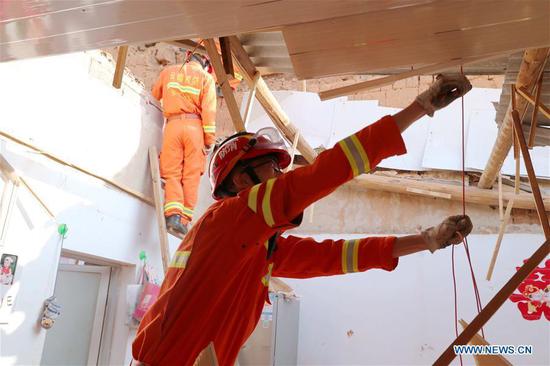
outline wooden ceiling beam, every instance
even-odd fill
[[[490,57],[475,57],[462,59],[462,58],[427,66],[401,73],[380,78],[374,80],[370,80],[346,86],[319,92],[319,96],[322,102],[323,101],[343,96],[355,94],[367,90],[377,88],[388,85],[400,80],[421,75],[432,74],[455,67],[496,57],[502,57],[502,54]]]
[[[261,76],[258,76],[258,71],[236,36],[230,36],[231,49],[235,58],[235,63],[243,72],[244,78],[251,89],[256,87],[256,98],[262,106],[277,128],[282,133],[286,140],[292,143],[299,132],[297,128],[293,125],[289,118],[281,107],[271,91]],[[310,163],[315,160],[317,154],[300,133],[298,138],[297,147],[306,160]]]

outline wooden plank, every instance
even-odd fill
[[[1,153],[0,155],[0,170],[3,175],[13,183],[16,185],[19,185],[19,177],[17,173],[16,173],[14,169],[4,157]]]
[[[233,66],[230,45],[230,39],[227,37],[220,37],[219,40],[222,58],[224,68],[225,72],[226,75],[230,75],[235,78],[235,74]]]
[[[319,92],[319,96],[322,101],[342,96],[355,94],[361,91],[377,88],[388,85],[400,80],[420,75],[431,74],[435,73],[455,67],[488,59],[476,57],[466,59],[460,58],[415,69],[405,72],[380,78],[374,80],[370,80],[346,86]]]
[[[263,107],[275,125],[289,143],[292,143],[298,132],[297,128],[293,125],[288,117],[281,107],[263,79],[259,76],[256,85],[256,98]],[[243,72],[244,78],[251,88],[254,83],[254,79],[258,72],[255,66],[242,46],[238,38],[234,36],[231,37],[231,46],[235,59],[235,63]],[[318,155],[302,136],[299,136],[297,146],[298,149],[307,161],[311,163],[315,158]]]
[[[154,206],[154,202],[148,197],[140,193],[128,188],[121,185],[111,180],[104,177],[98,175],[78,166],[68,162],[50,153],[44,151],[5,132],[0,131],[0,136],[2,136],[21,145],[31,149],[44,156],[51,160],[63,165],[70,167],[73,169],[102,181],[115,188],[132,196],[149,205]]]
[[[512,366],[512,364],[501,355],[473,355],[476,366]],[[470,341],[469,344],[472,345],[480,345],[487,346],[491,345],[482,337],[477,332]],[[460,318],[459,322],[464,330],[469,324]]]
[[[161,185],[159,163],[158,159],[159,155],[156,147],[153,146],[149,148],[149,158],[150,166],[154,197],[156,215],[159,234],[160,248],[161,256],[164,272],[165,274],[168,268],[170,257],[166,224],[165,219],[163,205],[163,195]]]
[[[38,202],[50,217],[55,220],[55,216],[53,213],[40,197],[30,186],[23,177],[18,177],[21,182],[33,196]]]
[[[550,18],[547,2],[531,3],[527,6],[503,6],[501,1],[462,2],[449,2],[429,3],[410,8],[393,9],[376,13],[367,13],[334,19],[293,25],[282,29],[296,74],[301,79],[348,73],[359,73],[400,66],[420,66],[437,63],[456,58],[476,57],[535,47],[542,47],[550,45],[550,35],[547,31]],[[414,22],[402,21],[414,17]],[[532,35],[528,40],[524,34]]]
[[[531,95],[525,87],[520,87],[516,90],[519,95],[520,95],[528,102],[532,105],[534,106],[536,103],[536,98]],[[550,118],[550,108],[546,107],[544,104],[540,103],[538,105],[538,110],[544,115],[548,118]]]
[[[544,204],[540,190],[536,177],[530,156],[521,125],[521,121],[517,110],[513,110],[512,115],[516,132],[527,172],[532,190],[532,193],[535,201],[537,213],[546,239],[550,240],[550,225],[548,219],[548,215],[546,214]]]
[[[218,361],[213,342],[210,342],[210,343],[199,355],[195,361],[194,366],[217,366],[219,365]]]
[[[501,245],[505,231],[505,229],[509,222],[511,216],[511,212],[514,204],[514,197],[508,203],[503,219],[501,221],[500,225],[497,240],[493,252],[486,277],[489,282],[491,280],[494,269]]]
[[[250,91],[248,96],[247,103],[245,108],[244,117],[243,117],[245,129],[248,124],[249,119],[252,106],[255,99],[256,94],[257,84],[258,81],[261,76],[260,72],[256,72],[252,81],[252,86],[250,87]]]
[[[541,74],[537,83],[535,99],[535,102],[532,113],[530,130],[529,132],[528,147],[530,148],[534,147],[535,140],[537,127],[537,118],[540,102],[543,78],[543,74]]]
[[[162,41],[165,43],[167,43],[173,46],[186,49],[203,55],[208,55],[208,53],[205,47],[196,42],[192,40],[188,40],[182,40]]]
[[[240,132],[245,131],[244,123],[240,114],[239,108],[231,88],[220,57],[217,50],[216,45],[213,39],[207,39],[205,42],[205,46],[207,50],[213,67],[216,74],[218,84],[220,86],[236,132]]]
[[[118,46],[118,53],[116,66],[112,84],[114,88],[119,89],[121,88],[124,71],[127,55],[128,49],[128,45]]]
[[[346,184],[353,186],[369,189],[402,194],[411,194],[434,198],[434,193],[438,193],[453,201],[462,201],[462,187],[458,185],[445,184],[434,182],[430,182],[415,180],[407,178],[385,176],[378,174],[370,174],[361,176]],[[498,192],[495,190],[487,190],[468,186],[466,189],[466,202],[469,204],[477,204],[498,207]],[[503,192],[503,199],[509,201],[514,197],[515,202],[513,207],[524,209],[536,209],[532,194],[525,193],[521,193],[515,196],[513,192]],[[550,197],[543,198],[546,211],[550,211]],[[425,191],[430,192],[430,194],[425,193]]]
[[[520,268],[487,304],[481,311],[463,331],[447,348],[434,363],[435,366],[449,365],[456,355],[452,346],[459,345],[465,345],[487,322],[506,301],[515,290],[546,257],[550,252],[550,240],[546,240],[536,251]]]

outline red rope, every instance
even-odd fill
[[[462,201],[463,215],[466,215],[466,202],[465,198],[466,194],[465,153],[465,133],[464,110],[464,96],[461,99],[461,120],[462,154]],[[476,306],[478,313],[481,312],[482,304],[475,276],[472,265],[467,239],[463,237],[462,239],[466,254],[470,270],[476,302]],[[455,270],[454,245],[452,246],[452,270],[453,278],[454,300],[454,305],[455,333],[458,338],[458,312],[457,289]],[[483,328],[481,328],[482,337],[485,337]],[[461,65],[460,70],[461,74],[463,74],[463,69]],[[462,358],[460,355],[460,363],[462,366]]]

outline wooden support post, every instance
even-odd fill
[[[499,202],[499,216],[501,223],[504,217],[503,206],[503,204],[502,179],[502,175],[500,171],[498,177],[498,190],[499,198],[498,196]]]
[[[230,45],[230,39],[227,37],[220,37],[219,39],[222,58],[224,68],[226,75],[230,75],[233,77],[235,76],[232,59]]]
[[[539,108],[542,86],[543,76],[544,74],[542,73],[537,83],[537,88],[535,98],[535,102],[532,114],[531,123],[529,134],[528,147],[532,148],[534,145],[536,135],[537,123],[537,116]]]
[[[252,106],[256,96],[257,83],[260,77],[261,76],[259,72],[257,72],[254,77],[249,93],[243,119],[245,128],[246,130],[250,116]]]
[[[550,240],[546,240],[536,251],[520,268],[489,302],[463,331],[448,347],[434,363],[435,366],[449,365],[456,356],[453,346],[458,345],[465,345],[487,322],[504,303],[515,290],[546,257],[550,252]]]
[[[245,127],[238,106],[231,88],[220,57],[213,39],[207,39],[205,42],[205,46],[207,50],[213,67],[216,74],[217,80],[220,86],[234,125],[236,132],[240,132],[245,131]]]
[[[260,76],[257,81],[257,86],[256,97],[276,126],[288,142],[292,143],[298,131],[296,127],[291,122],[286,114],[282,109],[265,82]],[[239,39],[235,36],[231,36],[231,47],[235,60],[235,64],[243,71],[244,77],[250,87],[252,87],[256,75],[258,71],[248,55],[242,46]],[[297,145],[298,149],[307,161],[311,163],[315,158],[318,155],[302,136],[300,136]]]
[[[40,197],[30,186],[23,177],[18,177],[21,182],[33,196],[52,219],[55,219],[55,215],[53,213],[43,201]]]
[[[546,239],[550,241],[550,225],[545,210],[540,190],[533,167],[528,148],[525,139],[521,125],[521,121],[517,109],[512,111],[513,122],[525,164],[536,206],[537,213]]]
[[[427,66],[397,74],[384,77],[373,80],[370,80],[346,86],[319,92],[319,96],[322,101],[342,96],[354,94],[363,91],[388,85],[400,80],[425,74],[432,74],[443,70],[470,63],[484,60],[495,57],[497,56],[491,56],[492,57],[458,59]]]
[[[517,168],[517,167],[519,160],[519,146],[517,142],[517,135],[515,132],[515,127],[512,123],[512,134],[511,134],[513,150],[513,156],[515,160],[516,164],[516,172],[515,179],[518,179]],[[516,90],[515,85],[511,84],[510,86],[511,90],[511,102],[512,110],[516,110],[517,101],[516,96]]]
[[[516,88],[516,92],[520,95],[529,103],[534,106],[536,104],[535,97],[534,97],[529,93],[525,87],[519,87],[521,88]],[[538,110],[544,115],[548,118],[550,118],[550,108],[547,107],[543,104],[539,102],[538,106]]]
[[[113,79],[113,84],[112,84],[114,88],[119,89],[121,88],[122,81],[126,60],[128,49],[128,45],[118,46],[118,53],[115,71]]]
[[[166,225],[163,206],[163,197],[160,179],[160,172],[158,158],[158,152],[155,146],[149,147],[149,158],[154,197],[158,229],[159,232],[160,248],[163,267],[165,274],[168,268],[170,258]]]
[[[514,204],[514,197],[507,203],[506,211],[502,220],[501,221],[497,239],[493,252],[492,258],[487,273],[486,278],[489,282],[491,280],[494,269],[501,245],[505,231],[505,229],[509,222],[511,216],[511,212]]]

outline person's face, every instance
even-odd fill
[[[238,191],[248,188],[256,184],[249,175],[245,171],[247,167],[252,168],[259,179],[262,183],[272,178],[275,178],[279,176],[283,173],[279,166],[277,159],[273,156],[264,156],[247,162],[244,167],[240,167],[236,174],[234,174],[233,179],[234,184]]]
[[[6,257],[4,260],[4,264],[3,262],[4,267],[6,267],[6,268],[10,266],[10,263],[9,258]]]

